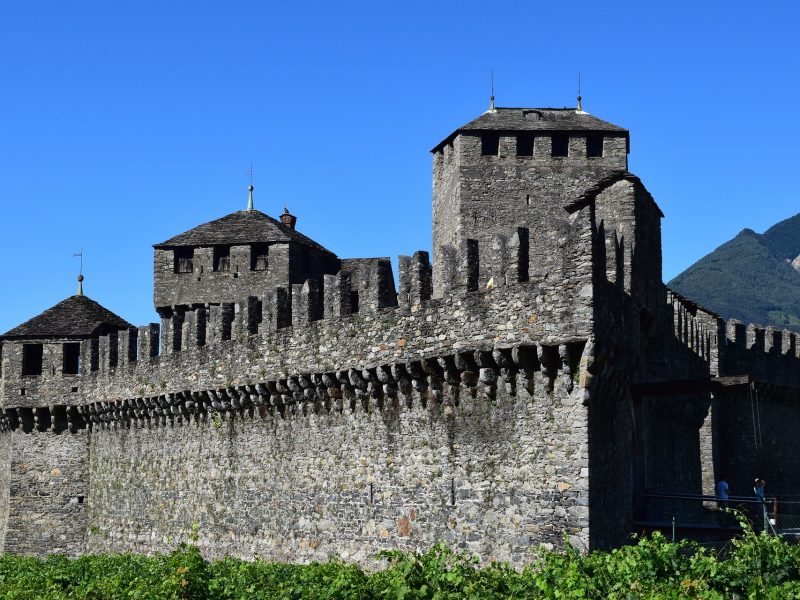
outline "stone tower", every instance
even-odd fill
[[[450,252],[465,252],[470,245],[480,245],[482,257],[488,249],[501,250],[506,243],[520,243],[510,238],[516,229],[521,237],[530,236],[530,254],[528,264],[520,267],[522,277],[545,277],[556,268],[569,237],[569,215],[563,208],[570,200],[578,198],[605,178],[626,171],[629,148],[629,131],[577,109],[527,108],[498,108],[488,111],[450,134],[433,149],[433,240],[435,295],[441,295],[442,273]],[[489,276],[483,263],[479,270],[479,286],[483,288]]]

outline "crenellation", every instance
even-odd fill
[[[272,291],[267,291],[262,300],[262,324],[267,332],[274,332],[279,329],[291,326],[292,322],[292,301],[290,290],[284,287],[279,287]]]
[[[524,282],[528,280],[530,267],[529,262],[529,233],[527,228],[522,227],[518,227],[507,241],[506,245],[505,274],[505,282],[509,285],[520,282]]]
[[[350,272],[342,270],[335,275],[325,275],[323,285],[323,299],[324,303],[323,312],[323,318],[327,320],[336,319],[350,315],[352,312],[352,282]]]
[[[118,366],[124,367],[137,360],[139,330],[135,327],[130,327],[122,329],[118,332]]]
[[[534,158],[541,160],[545,159],[549,160],[552,154],[552,136],[538,135],[534,139],[534,145],[533,154]]]
[[[211,304],[208,308],[206,340],[206,344],[217,344],[231,339],[233,323],[235,316],[235,304],[230,302],[219,304]]]
[[[86,357],[81,359],[86,366],[90,373],[99,370],[100,362],[99,338],[93,338],[88,340],[86,344],[81,346],[81,351],[86,353]]]
[[[322,319],[323,315],[323,298],[319,286],[315,280],[307,280],[302,285],[298,284],[292,285],[292,327],[302,327],[307,325],[312,322]]]
[[[797,356],[797,341],[796,334],[788,330],[784,329],[781,333],[781,338],[782,344],[780,348],[781,355],[789,356]]]
[[[480,262],[479,241],[475,239],[468,239],[464,241],[459,249],[459,286],[465,286],[466,291],[478,291],[480,284]]]
[[[764,334],[765,340],[764,351],[767,353],[782,353],[783,343],[783,332],[773,327],[767,327]]]
[[[490,250],[486,258],[487,266],[486,265],[487,287],[490,281],[493,287],[501,287],[505,285],[506,281],[506,273],[508,269],[508,252],[507,248],[508,238],[500,234],[492,235]]]
[[[568,144],[568,156],[573,159],[585,159],[587,156],[587,140],[585,136],[570,136]]]
[[[138,328],[137,347],[137,362],[145,364],[149,364],[153,359],[159,355],[160,341],[160,325],[157,323],[152,323]]]
[[[359,295],[358,312],[373,312],[379,309],[397,307],[397,295],[395,289],[391,263],[388,258],[382,258],[362,262],[359,275]]]
[[[727,321],[726,333],[728,342],[740,348],[748,348],[748,336],[747,327],[743,322],[733,319]]]
[[[438,276],[434,278],[434,289],[438,289],[444,296],[454,293],[459,286],[459,254],[455,247],[446,244],[439,249]]]
[[[205,306],[198,306],[190,309],[185,312],[181,329],[181,341],[180,346],[183,351],[191,351],[200,346],[205,345],[206,325],[206,311]]]
[[[766,333],[765,329],[753,324],[748,324],[746,329],[747,335],[747,342],[746,347],[749,349],[755,349],[759,351],[766,351]]]
[[[254,296],[250,296],[237,302],[238,309],[236,313],[237,317],[238,331],[239,336],[244,337],[258,334],[259,328],[261,322],[263,311],[259,298]]]
[[[414,307],[430,299],[432,295],[432,269],[428,253],[424,251],[416,251],[413,256],[400,256],[398,261],[399,267],[399,279],[400,289],[398,297],[399,304],[404,307]]]

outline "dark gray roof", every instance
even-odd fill
[[[595,132],[611,132],[627,137],[629,132],[625,129],[602,120],[585,112],[579,112],[574,108],[498,108],[493,112],[488,111],[453,132],[433,148],[432,152],[440,149],[444,144],[448,143],[461,132],[477,131],[555,131],[574,132],[578,131]]]
[[[87,338],[95,334],[104,334],[108,332],[132,327],[132,325],[87,296],[79,295],[74,295],[62,301],[33,318],[5,333],[0,338]]]
[[[205,246],[246,244],[261,242],[295,242],[327,252],[331,252],[304,235],[288,227],[279,221],[257,210],[241,210],[198,226],[154,246],[154,248],[191,247]]]

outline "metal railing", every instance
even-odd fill
[[[669,530],[671,525],[673,539],[677,530],[694,530],[695,535],[702,532],[712,535],[722,530],[740,531],[738,518],[745,518],[754,531],[765,531],[771,535],[780,535],[792,541],[800,542],[800,501],[780,498],[771,496],[762,500],[752,496],[730,496],[726,501],[713,496],[682,493],[647,493],[640,496],[643,502],[642,510],[646,517],[637,521],[640,525]]]

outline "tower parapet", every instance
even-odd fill
[[[575,109],[499,108],[484,114],[455,131],[433,148],[433,263],[437,274],[447,261],[443,246],[458,247],[468,239],[475,239],[487,246],[496,235],[505,235],[513,226],[527,227],[531,235],[531,259],[543,273],[556,268],[569,227],[568,216],[563,208],[570,198],[577,198],[599,181],[613,173],[626,171],[629,148],[629,135],[627,130]],[[481,267],[477,277],[484,285],[489,278],[487,269]],[[441,289],[435,287],[434,295],[441,295]]]

